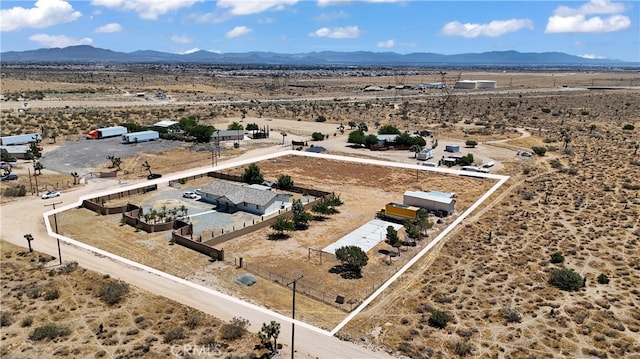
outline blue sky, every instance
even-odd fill
[[[640,62],[640,2],[602,0],[480,1],[340,0],[217,0],[98,0],[72,1],[66,0],[0,1],[0,51],[17,51],[84,44],[117,51],[154,50],[175,53],[185,53],[201,50],[225,53],[234,52],[267,51],[283,53],[302,53],[316,51],[364,51],[408,53],[417,52],[431,52],[443,54],[512,50],[523,52],[540,52],[557,51],[579,56]]]

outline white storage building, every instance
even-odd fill
[[[454,193],[450,193],[437,191],[431,191],[427,192],[421,191],[406,191],[403,196],[403,204],[413,206],[420,207],[430,211],[435,211],[449,215],[453,214],[455,211],[455,207],[456,201]]]

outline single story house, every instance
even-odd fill
[[[23,159],[27,159],[27,154],[29,150],[30,152],[30,146],[28,145],[13,145],[9,146],[0,146],[0,148],[6,150],[10,158]]]
[[[438,191],[431,191],[427,192],[421,191],[406,191],[403,196],[403,204],[411,206],[421,207],[427,210],[441,213],[449,216],[455,212],[456,197],[455,193],[442,192]]]
[[[240,210],[241,211],[262,215],[272,213],[289,205],[289,196],[285,194],[278,194],[269,187],[262,185],[250,185],[227,181],[215,181],[201,188],[201,198],[202,200],[216,205],[218,209],[233,212]]]

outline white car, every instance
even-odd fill
[[[58,191],[49,191],[45,193],[40,197],[43,199],[48,199],[57,197],[61,195],[62,194]]]
[[[194,199],[198,198],[198,194],[197,196],[194,192],[188,191],[183,193],[183,197],[186,198]]]

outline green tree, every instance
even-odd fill
[[[370,134],[366,136],[364,140],[364,143],[366,147],[369,147],[378,143],[378,139],[376,135],[372,134]]]
[[[278,177],[278,188],[282,190],[288,190],[294,187],[294,182],[291,176],[287,175],[282,175]]]
[[[295,229],[306,229],[308,226],[308,222],[314,217],[306,211],[305,208],[300,199],[295,199],[292,204],[293,221]]]
[[[467,140],[465,143],[466,146],[471,148],[475,148],[477,145],[478,144],[477,141],[473,140]]]
[[[415,144],[410,147],[410,151],[414,153],[414,158],[416,158],[418,153],[422,150],[422,147],[418,145]]]
[[[277,232],[276,233],[276,238],[283,238],[287,236],[283,233],[286,231],[291,231],[295,229],[295,227],[294,222],[287,218],[283,216],[279,216],[276,220],[270,227],[272,229]]]
[[[228,125],[227,130],[244,130],[244,129],[243,125],[235,121]]]
[[[544,156],[547,150],[545,147],[541,146],[535,146],[531,148],[535,154],[539,156]]]
[[[40,158],[42,155],[39,144],[39,141],[34,142],[30,143],[29,148],[32,158],[29,159],[33,159]]]
[[[263,346],[268,349],[273,353],[277,353],[278,349],[277,342],[278,337],[280,333],[280,323],[272,320],[269,324],[263,323],[262,327],[258,335],[260,339]]]
[[[352,246],[344,246],[336,249],[335,254],[337,259],[347,265],[349,269],[357,273],[361,272],[362,267],[366,266],[368,261],[368,257],[364,251],[360,247],[351,245]]]
[[[8,162],[10,159],[9,153],[6,149],[2,148],[1,150],[0,148],[0,160],[6,162]]]
[[[319,132],[313,132],[312,135],[312,140],[317,141],[321,141],[325,139],[325,135]]]
[[[395,134],[400,135],[401,133],[401,131],[394,126],[392,125],[387,125],[380,127],[378,130],[378,134]]]
[[[398,235],[397,231],[393,226],[389,225],[386,229],[386,237],[385,242],[398,250],[398,254],[400,254],[400,248],[402,245],[402,243]]]
[[[473,154],[469,153],[468,154],[462,157],[462,164],[465,165],[469,165],[473,164],[474,160],[474,158]]]
[[[361,145],[365,144],[365,135],[363,131],[361,130],[357,130],[350,132],[348,136],[347,142],[350,143]]]
[[[449,315],[446,312],[435,309],[434,309],[431,314],[430,318],[428,320],[429,325],[436,328],[443,329],[447,326],[448,323],[451,319]]]
[[[259,184],[263,182],[264,181],[263,176],[259,167],[254,163],[252,163],[246,168],[242,177],[243,182],[250,184]]]
[[[356,126],[356,122],[354,121],[350,121],[349,120],[348,125],[350,128],[351,129],[355,128]]]
[[[559,252],[555,252],[551,255],[551,259],[550,262],[554,264],[564,263],[564,256]]]
[[[251,123],[246,125],[246,130],[249,131],[255,131],[259,130],[259,126],[255,123]]]
[[[562,290],[569,291],[576,291],[584,286],[584,279],[576,272],[570,269],[562,268],[560,269],[556,269],[552,271],[550,276],[549,283],[558,288]]]

